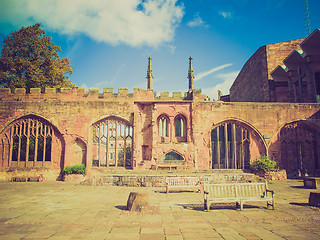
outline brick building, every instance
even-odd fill
[[[25,89],[15,89],[14,94],[8,89],[0,88],[0,167],[3,174],[15,169],[41,171],[58,176],[61,170],[66,166],[79,163],[85,164],[90,175],[96,170],[108,168],[147,169],[156,169],[168,167],[191,169],[217,169],[234,168],[243,169],[248,168],[251,162],[261,155],[268,155],[278,162],[279,167],[287,169],[289,175],[307,172],[311,175],[316,173],[320,165],[320,123],[319,116],[320,104],[315,103],[317,98],[317,73],[319,66],[319,29],[305,39],[269,45],[260,48],[247,62],[240,73],[230,91],[231,102],[207,101],[201,91],[193,88],[194,77],[191,57],[189,64],[189,90],[185,93],[172,93],[172,97],[166,92],[162,92],[159,97],[153,90],[153,77],[151,59],[149,59],[147,78],[147,90],[134,89],[132,94],[125,88],[119,89],[117,94],[111,88],[105,88],[101,94],[98,89],[92,88],[87,92],[80,88],[70,89],[63,89],[59,92],[54,89],[46,89],[44,94],[39,89],[34,88],[27,94]],[[279,77],[279,65],[284,61],[293,64],[292,52],[297,50],[303,60],[298,62],[303,70],[308,70],[307,76],[315,81],[306,80],[306,84],[296,84],[291,76],[299,76],[289,72],[296,70],[291,65],[284,68]],[[291,82],[302,87],[312,101],[290,102],[292,93]],[[285,72],[289,80],[285,83]],[[305,68],[305,63],[312,68]]]

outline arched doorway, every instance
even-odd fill
[[[305,174],[314,175],[316,170],[319,169],[320,164],[319,160],[320,152],[320,147],[319,143],[320,135],[320,130],[313,126],[302,121],[296,122],[287,124],[281,128],[280,133],[281,155],[280,168],[286,169],[288,176],[296,176],[299,172],[303,175]]]
[[[258,134],[250,127],[245,124],[238,121],[233,120],[229,120],[221,123],[215,126],[211,132],[212,163],[212,169],[246,169],[250,168],[251,161],[257,157],[257,156],[265,154],[266,151],[262,140]]]
[[[61,166],[63,146],[61,134],[58,131],[53,125],[43,118],[33,115],[29,115],[20,118],[11,123],[3,132],[0,136],[0,150],[3,152],[0,154],[1,160],[1,167],[6,169],[6,167],[23,169],[28,168],[46,168],[59,169]]]
[[[131,124],[125,120],[120,118],[114,117],[108,117],[93,124],[93,155],[92,166],[99,167],[132,167],[132,152],[133,132],[133,128]]]

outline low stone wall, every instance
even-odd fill
[[[92,177],[80,183],[86,185],[100,186],[107,185],[123,186],[138,187],[162,187],[166,186],[166,177],[189,176],[199,176],[203,181],[207,181],[211,183],[241,182],[256,182],[261,181],[261,178],[253,174],[247,173],[243,173],[239,174],[181,174],[177,174],[155,175],[140,175],[124,174],[120,175],[114,174],[106,174]]]
[[[265,172],[267,173],[261,172],[256,172],[254,173],[260,177],[264,178],[264,179],[272,181],[273,180],[285,180],[287,179],[287,175],[286,170],[278,170],[280,171]]]

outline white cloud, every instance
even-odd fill
[[[220,15],[224,18],[232,18],[232,16],[231,12],[224,11],[220,11],[219,14]]]
[[[202,92],[211,98],[217,100],[218,98],[218,90],[220,90],[221,91],[223,95],[225,95],[229,94],[229,90],[233,83],[239,73],[239,71],[234,71],[232,72],[220,74],[217,74],[216,78],[224,80],[223,81],[223,82],[211,88],[203,89],[202,88]]]
[[[48,0],[44,1],[36,0],[3,0],[6,14],[6,16],[0,17],[0,22],[8,22],[14,25],[28,24],[32,23],[39,22],[61,33],[70,35],[77,34],[85,34],[94,40],[114,44],[118,44],[123,43],[132,46],[138,46],[142,45],[157,46],[164,42],[169,42],[173,40],[175,29],[180,22],[184,14],[183,10],[183,6],[176,4],[177,0],[148,0],[144,1],[140,0],[96,0],[92,1],[84,0]]]
[[[197,13],[196,15],[195,13],[193,20],[187,23],[188,26],[191,27],[208,27],[208,24],[204,21],[202,19],[199,15],[199,13]]]
[[[213,73],[228,67],[233,65],[231,64],[226,64],[216,67],[213,68],[207,71],[203,72],[200,73],[196,75],[194,80],[197,81],[198,81],[207,76]]]

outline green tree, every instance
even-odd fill
[[[26,88],[28,93],[31,88],[41,88],[42,92],[47,87],[54,87],[58,88],[65,87],[76,87],[65,75],[67,73],[72,74],[71,64],[68,58],[60,59],[58,52],[61,51],[60,47],[54,45],[51,41],[51,37],[47,36],[45,31],[40,28],[41,24],[37,24],[27,27],[23,27],[7,36],[2,47],[0,62],[0,87],[10,88],[12,91],[16,88]]]

